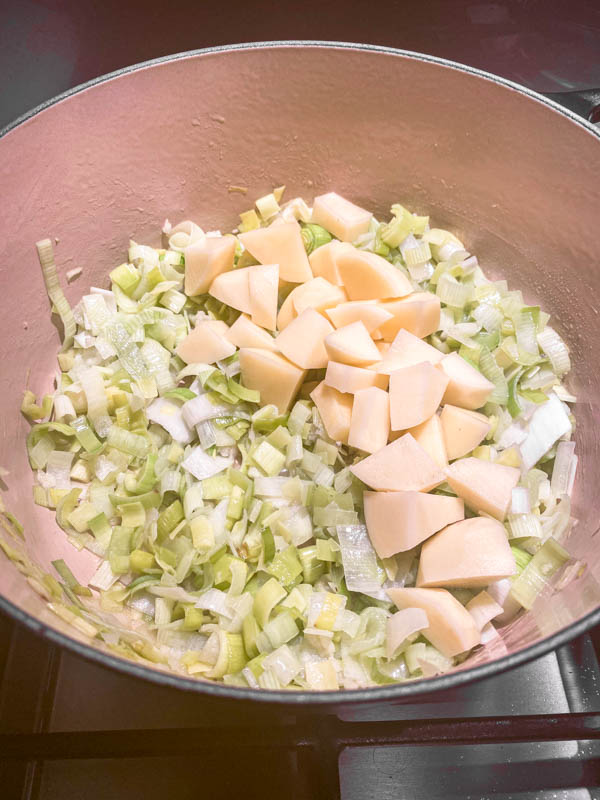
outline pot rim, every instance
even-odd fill
[[[600,607],[563,629],[516,652],[480,665],[432,678],[353,690],[317,691],[259,690],[200,680],[160,670],[118,657],[77,640],[48,625],[0,594],[0,610],[33,632],[41,635],[49,641],[103,667],[110,667],[127,676],[141,678],[163,687],[174,688],[218,698],[246,700],[268,705],[275,704],[298,708],[304,706],[332,707],[346,704],[383,702],[393,700],[409,700],[457,688],[474,681],[487,678],[537,659],[576,638],[600,622]],[[26,112],[0,130],[0,139],[47,108],[86,89],[132,72],[177,60],[199,56],[243,50],[299,48],[314,47],[380,53],[436,64],[479,77],[513,90],[551,108],[595,136],[600,142],[600,129],[570,110],[539,93],[510,80],[479,69],[446,59],[392,47],[346,42],[311,40],[282,40],[222,45],[182,52],[134,64],[97,77],[61,93]]]

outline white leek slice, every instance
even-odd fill
[[[91,332],[95,336],[99,335],[105,326],[110,320],[112,316],[110,312],[103,296],[98,294],[89,294],[82,297],[82,302],[85,313],[86,320],[88,321]]]
[[[282,687],[289,685],[302,669],[302,664],[289,647],[284,644],[266,656],[263,661],[263,667],[273,671]]]
[[[482,628],[480,637],[480,641],[481,645],[485,645],[495,640],[495,639],[499,639],[500,635],[498,631],[492,622],[489,622]],[[504,645],[504,650],[506,649]]]
[[[508,519],[511,539],[542,539],[543,532],[539,516],[533,513],[519,513],[517,514],[509,514]]]
[[[474,319],[488,332],[494,332],[500,329],[503,319],[503,314],[493,303],[481,302],[471,312]]]
[[[195,604],[199,599],[197,595],[194,595],[188,592],[180,586],[171,586],[153,585],[148,587],[147,591],[152,594],[162,598],[166,598],[183,603],[191,603]]]
[[[570,558],[569,553],[551,537],[534,556],[525,567],[518,577],[513,580],[511,588],[511,597],[526,609],[530,610],[539,593],[549,585],[551,576]]]
[[[530,504],[530,497],[529,490],[524,487],[516,487],[512,489],[511,504],[511,514],[525,514],[529,513],[531,509]]]
[[[385,571],[378,565],[376,554],[369,538],[366,526],[362,525],[351,525],[347,526],[337,526],[336,530],[340,546],[346,584],[349,590],[363,593],[385,599],[386,596],[382,589],[382,585],[385,579]]]
[[[466,608],[474,619],[475,623],[480,631],[493,619],[503,613],[503,607],[486,591],[481,591],[466,604]]]
[[[189,487],[186,492],[183,500],[184,512],[187,519],[191,520],[193,513],[202,508],[204,504],[203,499],[203,493],[202,484],[198,482]]]
[[[463,308],[470,300],[472,295],[473,289],[472,285],[465,283],[459,283],[450,273],[444,273],[440,278],[437,285],[436,294],[440,298],[441,302],[453,308]]]
[[[98,366],[93,366],[82,372],[79,379],[86,397],[88,409],[88,417],[94,426],[97,433],[102,437],[106,436],[112,425],[112,421],[108,414],[107,397],[104,385],[104,379]]]
[[[422,672],[424,677],[432,677],[436,675],[444,673],[451,669],[454,663],[452,659],[446,657],[431,645],[426,645],[424,655],[417,655],[417,662]]]
[[[201,446],[205,451],[217,443],[216,429],[210,420],[204,420],[204,421],[196,425],[196,430]]]
[[[219,456],[210,456],[200,447],[194,447],[180,465],[198,480],[203,480],[218,474],[226,469],[233,464],[233,458],[226,458]]]
[[[224,592],[214,588],[208,590],[198,598],[196,598],[195,607],[201,609],[205,609],[230,619],[232,619],[234,615],[228,604],[228,595]]]
[[[176,375],[176,380],[179,381],[186,377],[200,375],[204,372],[211,371],[215,366],[200,362],[195,362],[187,365]]]
[[[547,506],[543,514],[539,518],[542,528],[542,538],[545,540],[551,536],[559,542],[568,529],[571,521],[571,502],[568,494],[558,496],[557,502],[552,503],[552,495],[546,502]]]
[[[153,401],[148,407],[146,413],[149,420],[156,423],[165,429],[171,436],[176,441],[187,445],[191,440],[192,436],[191,432],[183,418],[182,408],[178,402],[165,398],[160,398]]]
[[[90,294],[94,295],[96,294],[102,296],[111,315],[116,315],[118,310],[116,300],[114,293],[110,290],[102,288],[96,287],[90,287]]]
[[[310,689],[318,691],[337,690],[339,686],[336,668],[336,661],[331,658],[325,660],[308,662],[305,666],[305,673],[307,682]]]
[[[296,546],[300,546],[310,540],[313,535],[312,523],[308,509],[300,505],[295,505],[281,510],[281,515],[274,525],[274,532],[283,536],[285,540]]]
[[[232,410],[232,406],[213,403],[207,394],[202,394],[184,403],[182,407],[183,419],[190,429],[201,422],[230,414]]]
[[[90,579],[88,585],[99,590],[108,590],[115,584],[119,577],[112,572],[109,561],[102,561],[99,565],[96,571]]]
[[[563,404],[553,392],[547,402],[539,406],[533,415],[529,423],[527,437],[520,445],[520,449],[522,460],[523,470],[528,471],[544,456],[557,440],[572,430],[571,422]]]
[[[539,358],[539,349],[536,334],[536,326],[532,312],[523,309],[513,315],[513,319],[520,362],[524,364],[528,364],[535,363]]]
[[[55,397],[54,404],[54,410],[55,418],[61,421],[69,422],[73,420],[77,415],[70,399],[65,394],[60,394]]]
[[[52,244],[49,238],[36,243],[39,259],[48,296],[59,314],[64,327],[63,352],[71,346],[77,327],[73,313],[60,285],[55,263]]]
[[[386,658],[395,658],[402,644],[412,635],[428,628],[429,622],[426,612],[422,609],[418,608],[407,608],[396,612],[387,620],[386,629]]]
[[[185,248],[198,241],[204,238],[205,234],[203,230],[196,223],[186,220],[171,228],[169,232],[169,249],[179,252],[184,252]]]
[[[569,403],[577,403],[577,397],[570,392],[563,386],[560,384],[554,385],[554,391],[557,396],[564,402]]]
[[[557,332],[549,326],[546,326],[543,331],[537,334],[537,341],[540,347],[549,360],[555,373],[560,377],[569,371],[571,366],[568,348]]]
[[[53,450],[48,456],[46,464],[46,475],[48,486],[60,489],[71,488],[71,483],[70,476],[74,453],[56,450]]]
[[[345,609],[346,601],[346,597],[341,594],[334,594],[330,592],[314,592],[310,595],[308,607],[307,624],[310,628],[314,627],[322,630],[337,631],[341,629],[343,621],[343,613]]]
[[[571,496],[576,471],[578,458],[575,454],[575,443],[571,441],[562,441],[558,444],[555,458],[551,480],[551,489],[552,493],[555,497],[566,494]]]

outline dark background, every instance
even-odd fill
[[[230,43],[286,39],[315,39],[374,43],[427,53],[462,62],[508,77],[540,91],[562,91],[600,86],[600,0],[387,0],[307,0],[295,2],[288,0],[160,0],[19,0],[0,0],[0,127],[27,110],[69,88],[116,69],[145,60],[187,50]]]

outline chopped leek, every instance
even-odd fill
[[[570,557],[567,551],[553,539],[548,539],[544,544],[524,567],[517,578],[513,581],[510,594],[523,608],[530,609],[538,595],[549,583],[549,579],[568,561]]]
[[[147,455],[150,447],[149,441],[145,437],[120,428],[113,424],[108,433],[106,440],[108,445],[116,449],[133,456],[142,457]]]
[[[293,616],[289,611],[284,611],[265,624],[263,631],[257,636],[257,647],[260,652],[269,651],[280,647],[295,638],[299,631]]]
[[[376,555],[369,538],[366,527],[361,525],[337,526],[337,533],[340,545],[342,562],[344,570],[346,585],[350,591],[379,595],[385,576],[384,570],[378,565]]]
[[[571,366],[569,352],[565,344],[557,332],[553,330],[550,326],[546,326],[543,331],[537,333],[537,341],[540,347],[549,360],[554,371],[557,376],[561,377],[566,373],[570,371]]]
[[[79,416],[71,421],[71,427],[74,429],[76,438],[85,450],[90,453],[93,453],[101,448],[101,442],[93,432],[85,416]]]
[[[331,234],[321,226],[314,223],[306,223],[302,228],[301,235],[307,255],[310,255],[314,250],[323,245],[329,243],[332,239]]]
[[[264,440],[258,446],[252,454],[252,458],[255,464],[261,468],[267,476],[274,476],[278,474],[285,464],[286,459],[284,454],[271,445],[268,441]]]
[[[278,581],[274,578],[270,578],[257,592],[254,599],[253,613],[261,628],[264,628],[274,607],[286,596],[286,592]]]
[[[55,392],[44,395],[25,390],[21,410],[30,425],[26,451],[37,481],[32,495],[39,506],[55,509],[57,522],[75,548],[87,548],[101,561],[87,588],[78,582],[63,559],[53,562],[60,580],[44,573],[0,538],[0,544],[54,611],[89,636],[97,636],[120,654],[165,665],[190,675],[250,688],[331,690],[384,684],[447,672],[463,658],[449,659],[419,637],[427,634],[428,617],[417,608],[394,613],[386,588],[415,585],[419,566],[419,547],[380,560],[365,524],[363,486],[351,469],[365,454],[327,435],[332,423],[310,397],[316,382],[328,379],[323,368],[304,371],[293,394],[275,378],[262,385],[245,368],[243,354],[231,354],[228,328],[236,321],[247,347],[277,348],[276,334],[257,331],[257,313],[243,314],[209,293],[188,297],[185,292],[186,251],[192,243],[201,248],[222,236],[187,220],[174,227],[165,221],[165,250],[131,242],[125,260],[109,272],[109,289],[92,288],[71,310],[60,287],[49,239],[37,244],[49,298],[64,323],[64,337]],[[379,257],[418,293],[434,294],[441,305],[440,324],[426,339],[441,354],[458,353],[476,385],[476,370],[494,385],[482,410],[490,424],[485,439],[476,441],[472,455],[485,462],[520,469],[521,478],[511,495],[504,524],[518,572],[506,582],[505,598],[453,589],[453,595],[472,615],[484,638],[496,632],[490,620],[518,605],[528,608],[568,556],[560,544],[569,526],[577,457],[571,437],[575,421],[566,404],[576,400],[562,382],[571,365],[568,348],[539,307],[526,305],[521,291],[510,291],[505,281],[488,281],[478,261],[452,232],[429,227],[429,219],[395,203],[386,222],[371,218],[352,246]],[[288,222],[303,259],[320,264],[318,249],[336,240],[300,197],[281,206],[282,186],[256,200],[255,209],[240,215],[239,233]],[[204,341],[190,364],[183,361],[181,342],[203,322],[214,324],[216,354]],[[250,268],[259,261],[234,237],[233,269]],[[139,616],[134,632],[115,627],[113,615],[129,609]],[[282,282],[276,310],[284,317],[289,306],[287,280]],[[24,533],[7,511],[0,520],[14,537]],[[382,330],[372,336],[383,353],[391,337]],[[274,352],[272,362],[298,374]],[[349,368],[352,378],[363,380],[369,373]],[[447,497],[450,486],[442,483],[433,493]]]
[[[48,296],[61,319],[64,328],[63,351],[71,347],[77,326],[71,309],[60,285],[55,264],[52,243],[48,238],[37,242],[36,247]]]
[[[271,561],[267,569],[267,571],[285,587],[287,587],[294,583],[303,570],[302,565],[297,555],[296,548],[291,545],[284,550],[280,551]]]

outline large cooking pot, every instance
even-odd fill
[[[11,562],[0,555],[0,609],[48,639],[97,662],[155,682],[218,697],[241,698],[309,705],[412,698],[499,672],[554,649],[600,621],[600,560],[598,555],[600,455],[600,274],[598,260],[600,134],[580,117],[519,86],[478,71],[430,57],[378,47],[307,42],[291,42],[216,48],[158,60],[103,77],[43,105],[3,131],[0,143],[3,207],[0,219],[0,268],[2,279],[0,465],[7,467],[5,505],[23,523],[29,557],[46,570],[53,559],[64,558],[81,581],[92,576],[95,558],[86,551],[77,552],[54,523],[53,513],[32,504],[32,477],[23,443],[29,426],[18,412],[25,385],[39,393],[51,389],[59,336],[52,322],[33,243],[44,237],[56,237],[59,272],[81,267],[84,274],[66,290],[72,303],[91,285],[103,285],[108,271],[121,258],[129,238],[158,245],[162,220],[194,219],[207,228],[231,229],[251,199],[285,182],[290,196],[310,197],[332,189],[383,215],[398,200],[459,234],[493,277],[504,277],[532,303],[541,302],[571,347],[573,366],[570,387],[578,397],[576,438],[580,465],[574,498],[575,526],[567,544],[572,556],[585,562],[586,570],[553,596],[542,596],[531,611],[504,628],[502,639],[480,649],[458,669],[441,677],[360,691],[332,693],[255,691],[191,679],[119,658],[58,619]],[[248,197],[227,191],[230,185],[248,186]]]

